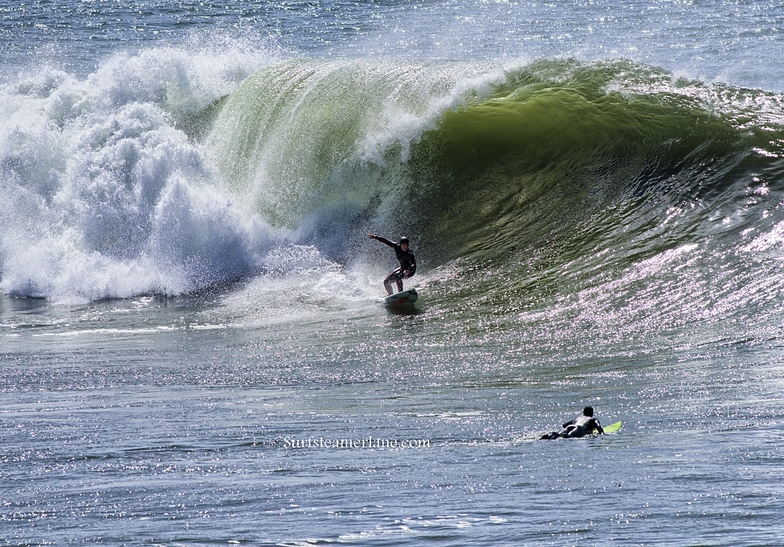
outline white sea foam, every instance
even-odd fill
[[[186,49],[156,48],[136,55],[117,53],[84,80],[49,68],[0,88],[0,191],[2,232],[0,236],[0,291],[68,302],[128,296],[150,292],[181,293],[239,277],[261,266],[264,254],[281,235],[258,218],[241,214],[205,157],[204,148],[180,129],[180,120],[200,112],[229,92],[266,61],[262,55],[233,55],[230,50],[192,52]]]

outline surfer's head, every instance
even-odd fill
[[[402,248],[405,244],[406,248],[406,249],[403,250],[407,250],[407,249],[409,245],[409,239],[406,237],[401,237],[398,243]]]
[[[594,411],[593,407],[589,406],[588,406],[584,408],[583,413],[584,416],[592,417],[594,415]]]

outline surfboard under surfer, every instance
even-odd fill
[[[583,409],[583,414],[570,421],[563,424],[563,430],[560,432],[553,432],[542,435],[539,439],[546,439],[569,438],[581,437],[592,434],[595,429],[600,434],[604,434],[604,431],[600,424],[598,419],[594,415],[594,411],[593,407],[588,406]]]
[[[403,280],[412,277],[416,271],[416,261],[414,255],[410,249],[408,237],[401,237],[397,244],[383,237],[372,234],[368,234],[368,238],[377,240],[393,248],[395,251],[400,267],[391,272],[385,279],[383,283],[388,295],[393,293],[391,285],[394,281],[399,292],[403,292]]]

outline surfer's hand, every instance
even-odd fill
[[[374,239],[377,237],[373,234],[368,234],[368,238],[370,239]]]

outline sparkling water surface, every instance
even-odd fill
[[[46,304],[3,300],[3,405],[4,527],[7,544],[94,543],[117,544],[304,544],[315,542],[362,544],[628,544],[776,544],[782,490],[776,479],[781,464],[779,395],[782,369],[775,344],[746,342],[703,348],[686,347],[615,359],[563,357],[557,352],[531,357],[500,341],[478,344],[453,343],[438,310],[430,308],[415,316],[388,315],[375,306],[349,319],[306,325],[247,328],[212,323],[211,298],[174,298],[174,303],[149,298],[54,310]],[[620,433],[598,438],[548,442],[535,439],[575,412],[586,401],[594,403],[603,422],[625,421]]]

